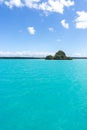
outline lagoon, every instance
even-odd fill
[[[0,62],[0,130],[87,130],[87,60],[60,60],[56,61],[42,60],[33,60],[28,59],[24,60],[14,59],[15,60],[9,59],[10,60],[1,59]]]

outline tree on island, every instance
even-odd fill
[[[72,58],[71,57],[67,57],[64,51],[60,50],[57,52],[56,52],[54,56],[50,55],[46,56],[46,58],[44,59],[49,60],[71,60]]]
[[[45,59],[49,60],[53,60],[55,58],[51,55],[49,55],[45,57],[47,58]]]
[[[65,52],[64,52],[60,50],[57,52],[56,53],[54,57],[54,59],[57,59],[55,60],[60,59],[61,60],[62,59],[66,59],[66,55]]]

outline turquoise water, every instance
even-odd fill
[[[0,60],[0,130],[87,130],[87,60],[80,60],[60,61],[56,61],[34,60]]]

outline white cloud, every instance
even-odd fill
[[[23,2],[22,4],[21,0],[12,0],[8,1],[4,1],[5,5],[9,7],[9,8],[13,8],[14,6],[17,7],[23,7]]]
[[[81,29],[87,29],[87,12],[83,11],[78,11],[76,12],[78,16],[77,17],[75,20],[76,24],[76,28]]]
[[[28,27],[27,29],[30,34],[33,35],[37,32],[36,31],[34,27]]]
[[[69,7],[74,5],[74,0],[48,0],[44,2],[43,2],[40,0],[22,0],[24,1],[20,0],[0,0],[1,1],[3,1],[5,5],[9,7],[9,8],[13,8],[14,6],[19,7],[23,7],[24,6],[30,8],[32,8],[44,11],[45,12],[54,12],[63,14],[64,10],[64,7]]]
[[[61,3],[65,6],[67,7],[72,6],[74,5],[74,1],[68,0],[61,0]]]
[[[65,7],[73,6],[74,5],[74,1],[68,0],[54,0],[56,1],[52,0],[48,0],[47,2],[41,2],[43,3],[39,4],[39,8],[44,11],[53,12],[55,12],[63,14],[64,8]]]
[[[64,18],[61,22],[62,26],[67,29],[69,29],[69,24],[67,23],[66,22]]]
[[[39,5],[39,8],[44,11],[51,12],[63,13],[64,9],[64,6],[60,1],[56,0],[57,1],[52,0],[48,0],[48,2],[43,2],[43,3]]]
[[[40,0],[24,0],[24,4],[26,7],[33,8],[37,9],[38,7],[38,2],[40,2]]]
[[[50,27],[47,29],[51,32],[54,32],[54,28]]]

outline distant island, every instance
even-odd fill
[[[56,52],[54,56],[50,55],[46,56],[46,58],[44,59],[49,60],[72,60],[72,58],[68,56],[66,56],[65,52],[61,50],[57,51],[59,52]]]
[[[22,56],[15,56],[17,57],[13,56],[0,56],[0,59],[39,59],[52,60],[66,60],[79,59],[87,59],[87,57],[71,57],[66,55],[64,51],[60,50],[57,52],[56,52],[54,56],[52,55],[47,55],[45,58],[44,56],[42,57],[37,56],[39,57],[34,56],[36,57]]]

